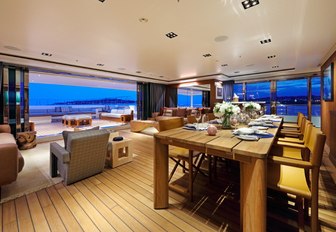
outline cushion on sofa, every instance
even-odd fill
[[[130,109],[125,109],[123,113],[125,115],[130,115],[132,110]]]
[[[178,108],[177,111],[176,116],[181,117],[186,117],[186,108]]]
[[[173,116],[173,110],[169,109],[165,109],[163,115],[164,116]]]
[[[16,140],[14,138],[12,134],[6,133],[0,133],[0,140],[1,144],[12,143],[16,144]]]
[[[99,130],[100,127],[98,126],[85,130],[81,131],[63,131],[62,134],[64,142],[64,147],[66,150],[67,142],[67,141],[69,134],[76,133],[82,133],[88,130]]]

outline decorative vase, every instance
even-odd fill
[[[222,128],[225,129],[231,129],[230,115],[224,115],[222,119]]]

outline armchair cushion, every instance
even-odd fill
[[[63,131],[62,134],[63,135],[64,145],[65,149],[67,149],[67,143],[69,134],[76,133],[81,133],[85,131],[92,130],[99,130],[100,127],[98,126],[82,131]]]

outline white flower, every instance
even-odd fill
[[[246,103],[243,105],[245,112],[246,110],[255,111],[260,111],[261,109],[261,108],[260,104],[253,102],[248,102],[250,103]]]
[[[239,106],[231,104],[232,103],[226,102],[222,102],[224,103],[217,103],[215,106],[213,111],[215,116],[219,118],[223,117],[224,115],[228,115],[237,114],[241,111],[240,110]]]

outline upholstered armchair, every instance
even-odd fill
[[[109,132],[106,130],[87,130],[83,131],[69,133],[65,141],[65,149],[57,143],[50,143],[50,171],[51,177],[55,177],[59,173],[64,180],[64,183],[67,185],[102,172],[104,168],[107,152],[111,147],[111,143],[108,142],[109,138]]]

